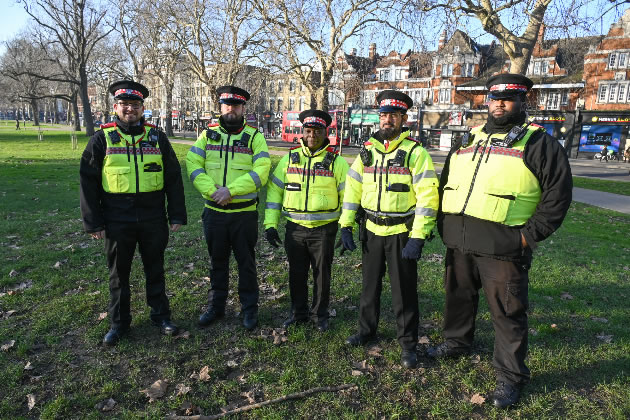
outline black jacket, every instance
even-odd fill
[[[162,157],[164,169],[164,189],[160,191],[141,193],[121,194],[105,193],[102,187],[102,168],[107,146],[104,131],[100,130],[91,137],[83,153],[80,163],[80,204],[83,221],[86,232],[96,232],[106,229],[107,223],[112,222],[147,222],[154,221],[159,222],[168,219],[170,224],[187,224],[187,218],[182,177],[180,164],[168,139],[163,132],[159,132],[158,142]],[[124,128],[120,127],[123,132],[128,133]]]
[[[461,145],[461,140],[454,144],[448,156],[440,178],[439,190],[440,198],[440,206],[437,223],[440,234],[446,246],[450,248],[457,248],[463,252],[495,257],[500,259],[517,260],[525,255],[529,255],[539,242],[545,239],[559,228],[570,206],[572,199],[572,174],[566,153],[557,140],[541,130],[530,138],[525,147],[523,156],[524,164],[538,179],[542,192],[541,198],[532,217],[522,226],[512,227],[464,215],[443,214],[441,210],[441,204],[444,188],[448,180],[450,157]],[[521,232],[525,238],[530,249],[523,249],[521,242]],[[505,174],[509,176],[510,167],[506,167]]]

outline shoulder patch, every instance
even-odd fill
[[[420,140],[412,137],[407,137],[407,140],[409,140],[419,144],[421,143]]]
[[[338,155],[338,151],[334,148],[331,146],[330,146],[326,148],[326,151],[332,153],[336,155]]]
[[[105,124],[101,124],[100,127],[102,129],[116,127],[116,122],[112,122]]]
[[[366,146],[371,146],[372,144],[373,143],[369,141],[365,141],[364,144]]]
[[[158,127],[156,125],[145,122],[144,125],[145,126],[151,127],[154,128]]]
[[[248,124],[245,124],[246,126],[255,130],[259,130],[257,128]]]
[[[544,127],[540,125],[535,123],[532,123],[529,125],[537,128],[544,128]]]
[[[215,124],[211,124],[207,125],[208,128],[213,127],[218,127],[219,125],[219,123],[213,123]]]
[[[296,146],[291,148],[290,149],[290,150],[294,150],[299,149],[302,147],[300,146]]]

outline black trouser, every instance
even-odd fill
[[[219,312],[224,312],[229,288],[229,259],[232,250],[238,266],[239,277],[238,290],[242,313],[251,313],[257,311],[259,293],[255,260],[255,247],[258,236],[258,211],[249,211],[229,213],[220,212],[205,208],[202,215],[205,236],[211,263],[210,271],[211,287],[209,294],[209,305]]]
[[[444,337],[450,347],[465,349],[472,345],[479,298],[479,289],[483,288],[491,315],[495,333],[493,364],[498,380],[522,385],[528,382],[531,373],[525,364],[528,341],[528,324],[527,320],[528,296],[528,270],[531,259],[527,255],[521,263],[462,253],[459,250],[448,248],[445,260],[446,269],[445,274],[446,302],[444,320]]]
[[[383,277],[385,273],[386,263],[389,272],[392,296],[392,305],[396,320],[398,342],[403,349],[410,350],[416,349],[418,337],[419,314],[417,288],[417,261],[402,259],[402,250],[408,241],[408,233],[404,233],[387,236],[378,236],[367,230],[367,241],[362,243],[362,270],[363,278],[359,312],[359,334],[369,336],[376,334],[380,313],[380,301]]]
[[[153,321],[158,322],[164,319],[170,319],[169,303],[165,290],[164,263],[164,252],[168,242],[169,232],[166,220],[158,222],[120,223],[108,223],[105,230],[105,249],[107,256],[107,263],[110,273],[110,295],[109,314],[112,327],[129,326],[131,322],[130,303],[130,287],[129,280],[133,257],[138,244],[146,279],[146,297],[147,303],[151,308],[150,316]]]
[[[327,319],[330,296],[331,271],[334,252],[334,242],[338,226],[337,221],[313,228],[308,228],[289,221],[286,226],[285,248],[289,264],[289,284],[292,308],[292,312],[297,319],[304,319],[309,317],[308,298],[308,285],[309,267],[312,267],[314,280],[312,305],[310,313],[319,320]]]

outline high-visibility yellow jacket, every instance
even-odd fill
[[[471,141],[450,155],[448,181],[443,189],[442,212],[446,214],[458,214],[470,216],[480,219],[512,226],[524,225],[532,215],[541,197],[541,189],[538,179],[524,163],[523,152],[528,141],[535,132],[545,129],[535,125],[528,125],[522,138],[507,148],[503,143],[509,133],[493,134],[488,141],[488,134],[482,131],[483,126],[473,128],[470,133]]]
[[[430,156],[424,148],[415,140],[408,138],[409,131],[405,130],[397,139],[390,142],[386,149],[381,142],[373,138],[364,144],[371,158],[366,166],[361,157],[357,157],[348,172],[346,179],[346,188],[340,223],[341,227],[353,226],[355,214],[359,207],[363,207],[368,216],[366,228],[375,234],[381,236],[387,236],[410,231],[410,237],[424,239],[429,236],[434,225],[439,202],[437,188],[438,182]]]
[[[216,124],[203,131],[195,143],[188,152],[186,160],[187,173],[194,186],[202,195],[206,199],[205,206],[217,211],[226,212],[250,211],[256,209],[258,191],[267,181],[271,163],[265,138],[258,130],[245,124],[238,133],[229,133],[222,125]],[[221,206],[212,200],[211,195],[218,189],[215,185],[227,187],[232,197],[232,202],[226,206]]]
[[[331,148],[322,148],[314,153],[302,143],[300,147],[295,148],[281,159],[268,182],[264,224],[265,229],[272,228],[277,228],[281,211],[286,218],[297,224],[310,228],[319,226],[339,220],[344,193],[346,173],[349,167],[348,163]]]
[[[129,193],[158,191],[164,189],[164,169],[162,157],[158,141],[158,134],[153,127],[145,123],[143,135],[136,136],[128,135],[117,129],[116,124],[112,123],[104,126],[103,130],[106,141],[106,149],[102,169],[102,183],[103,191],[110,193]]]

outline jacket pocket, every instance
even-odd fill
[[[481,205],[481,215],[486,215],[488,220],[495,222],[504,222],[506,219],[510,208],[516,200],[516,197],[513,191],[489,186],[484,191],[484,201]]]
[[[109,192],[116,193],[125,193],[129,192],[130,185],[129,181],[130,173],[130,167],[105,167],[104,170],[105,175],[105,179]]]

